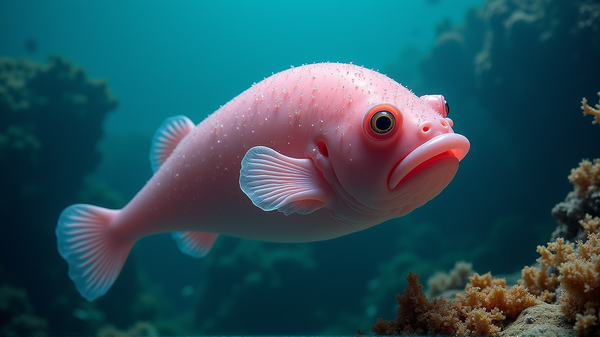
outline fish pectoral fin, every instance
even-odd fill
[[[156,172],[172,153],[182,139],[196,127],[191,120],[185,116],[180,115],[166,119],[155,133],[152,142],[150,153],[150,161],[153,172]]]
[[[215,241],[218,236],[219,235],[215,233],[201,232],[187,231],[189,232],[173,232],[172,236],[181,252],[192,257],[197,258],[201,258],[207,255],[211,249]]]
[[[301,159],[288,157],[277,152],[269,147],[257,146],[248,150],[243,159],[241,165],[239,184],[242,190],[256,206],[266,211],[277,210],[287,215],[292,213],[309,214],[323,207],[330,201],[332,193],[328,184],[323,177],[321,173],[315,166],[311,159],[305,158]]]

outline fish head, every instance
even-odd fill
[[[331,169],[335,172],[337,195],[343,200],[343,204],[358,212],[374,216],[378,222],[405,215],[435,197],[450,183],[458,169],[459,163],[469,151],[470,145],[466,137],[455,133],[452,128],[453,122],[448,116],[448,106],[442,95],[416,96],[399,84],[398,95],[391,99],[379,101],[365,101],[361,108],[355,108],[352,126],[340,139],[329,141],[336,144],[339,149],[329,152]]]

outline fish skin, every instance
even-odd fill
[[[365,229],[390,219],[402,216],[421,206],[442,191],[453,178],[459,162],[468,150],[468,141],[463,137],[459,156],[441,155],[424,163],[401,180],[397,188],[389,189],[388,184],[390,174],[402,159],[423,144],[437,136],[452,133],[452,121],[404,87],[386,76],[365,68],[349,64],[323,63],[292,68],[266,78],[230,101],[193,128],[179,143],[171,154],[134,198],[122,209],[107,217],[110,238],[130,245],[142,237],[159,233],[190,231],[215,233],[250,239],[277,242],[306,242],[330,239]],[[307,214],[286,214],[276,211],[265,211],[258,207],[240,187],[240,170],[242,161],[249,150],[258,146],[267,147],[287,157],[302,159],[314,166],[320,175],[317,184],[323,190],[324,206]],[[386,139],[375,139],[366,134],[364,119],[370,109],[381,103],[391,104],[400,110],[398,132]],[[68,255],[71,248],[59,242],[59,251],[74,269],[74,260]],[[66,236],[62,218],[56,231],[60,241]],[[86,296],[78,283],[78,288],[84,297],[94,299],[98,294]],[[85,272],[80,272],[73,279],[85,276]]]
[[[281,242],[297,242],[329,239],[368,227],[361,223],[356,226],[341,225],[323,209],[308,215],[293,214],[286,216],[278,212],[265,212],[255,207],[238,186],[240,163],[246,152],[253,146],[264,145],[292,158],[304,158],[316,148],[319,140],[326,141],[333,167],[356,166],[373,148],[361,141],[363,115],[373,105],[380,102],[388,102],[411,109],[404,116],[417,126],[427,120],[439,121],[442,117],[408,90],[387,77],[371,70],[352,65],[329,63],[303,66],[276,74],[255,85],[229,102],[202,122],[184,139],[173,153],[115,220],[115,225],[123,236],[133,240],[156,233],[189,230],[212,232],[245,238]],[[392,165],[402,158],[402,153],[386,166],[378,176],[370,177],[362,169],[341,171],[336,176],[358,200],[360,194],[372,194],[381,192],[376,186],[384,184]],[[368,185],[358,184],[357,180],[368,181]],[[418,135],[406,134],[407,139]],[[371,199],[362,202],[372,204]],[[374,225],[385,218],[368,225]]]

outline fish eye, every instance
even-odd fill
[[[371,118],[371,129],[375,132],[379,134],[384,134],[390,132],[393,128],[395,124],[395,119],[392,113],[386,110],[382,110],[375,113]]]
[[[446,117],[448,116],[449,112],[449,103],[448,105],[447,101],[444,100],[445,106]]]
[[[363,120],[363,129],[366,135],[375,140],[382,140],[391,139],[397,130],[401,129],[403,121],[403,115],[397,107],[391,104],[383,103],[384,104],[379,104],[372,107],[367,111]]]

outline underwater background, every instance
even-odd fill
[[[397,304],[394,297],[404,289],[408,272],[419,273],[423,281],[438,271],[448,270],[459,260],[469,261],[479,273],[512,274],[536,260],[535,246],[547,242],[557,223],[549,212],[572,188],[566,177],[582,158],[600,158],[599,128],[581,115],[581,98],[594,102],[600,87],[600,4],[596,1],[529,0],[323,1],[0,1],[0,308],[0,335],[35,334],[105,334],[128,331],[133,334],[354,334],[358,328],[367,332],[378,317],[393,318]],[[135,245],[117,281],[106,295],[91,303],[79,296],[57,251],[54,231],[59,213],[69,204],[84,202],[111,208],[122,208],[151,176],[148,154],[153,133],[166,117],[183,114],[197,123],[257,81],[293,66],[323,61],[355,63],[382,72],[420,95],[443,94],[449,103],[455,131],[468,137],[472,146],[453,181],[438,197],[406,216],[345,237],[316,243],[274,244],[221,236],[208,256],[200,261],[181,254],[168,234],[144,238]]]

